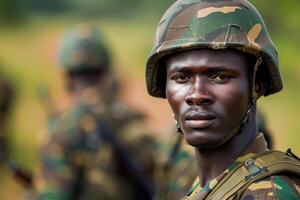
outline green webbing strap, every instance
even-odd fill
[[[293,174],[300,177],[300,161],[298,160],[290,154],[277,151],[270,151],[265,153],[257,155],[251,158],[248,158],[246,161],[239,164],[224,177],[209,194],[206,199],[209,200],[225,200],[240,199],[243,193],[250,185],[256,181],[278,174]]]

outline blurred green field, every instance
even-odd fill
[[[13,158],[19,162],[28,169],[35,170],[38,163],[38,154],[37,150],[39,134],[41,132],[46,115],[45,111],[37,97],[36,91],[39,85],[44,85],[49,89],[56,104],[64,106],[68,102],[65,92],[63,74],[59,67],[56,59],[59,42],[64,32],[78,22],[74,19],[57,17],[34,17],[25,25],[0,30],[0,55],[1,71],[16,84],[17,97],[14,107],[9,132]],[[128,103],[146,111],[149,117],[149,124],[159,136],[165,136],[164,132],[169,128],[172,121],[172,116],[166,102],[148,97],[145,89],[144,76],[144,68],[147,57],[152,45],[153,36],[159,17],[146,19],[134,19],[124,21],[109,19],[91,21],[102,28],[112,51],[115,70],[121,81],[122,94]],[[281,60],[281,69],[284,81],[284,90],[279,94],[262,99],[260,105],[265,112],[271,129],[274,133],[276,147],[283,150],[292,147],[296,153],[300,155],[300,125],[299,121],[300,105],[300,68],[298,58],[300,52],[299,41],[290,40],[289,33],[283,34],[273,34]],[[13,183],[8,174],[0,180],[8,180],[9,185],[0,189],[0,194],[6,194],[8,186],[20,192],[20,188]]]

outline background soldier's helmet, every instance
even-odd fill
[[[65,70],[69,72],[91,72],[105,71],[110,68],[110,60],[108,51],[104,41],[103,37],[100,32],[96,27],[90,25],[84,24],[76,27],[68,32],[65,36],[60,49],[59,59],[60,63]]]
[[[146,75],[147,88],[150,95],[165,98],[165,88],[166,78],[164,62],[166,56],[176,52],[204,48],[219,50],[231,48],[254,55],[262,58],[262,63],[259,69],[263,70],[265,78],[267,82],[267,87],[264,96],[280,91],[282,88],[282,83],[278,67],[279,64],[277,51],[269,35],[263,19],[253,5],[245,0],[178,0],[168,9],[162,18],[158,26],[153,49],[147,62]]]

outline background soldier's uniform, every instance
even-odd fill
[[[166,146],[167,151],[162,153],[167,155],[165,159],[165,164],[160,167],[160,177],[157,192],[156,190],[155,200],[174,200],[179,199],[186,195],[189,190],[191,185],[194,181],[197,176],[197,169],[195,161],[195,157],[191,148],[189,150],[182,135],[177,135],[181,133],[174,133],[175,131],[171,133],[173,138],[177,140],[172,142]],[[173,135],[176,134],[176,137]]]
[[[57,126],[57,130],[51,134],[50,140],[43,150],[44,181],[44,190],[42,199],[47,199],[55,196],[55,199],[67,199],[77,193],[81,197],[78,199],[135,199],[135,189],[130,179],[123,170],[118,162],[116,153],[112,144],[101,137],[98,131],[98,121],[104,120],[112,128],[114,136],[120,143],[127,152],[139,165],[141,171],[151,178],[154,174],[155,161],[154,156],[155,144],[150,135],[142,134],[145,130],[141,114],[133,111],[120,101],[114,98],[109,104],[103,104],[97,93],[96,88],[88,88],[84,93],[82,101],[77,105],[70,112],[63,116]]]

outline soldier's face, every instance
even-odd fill
[[[191,145],[204,148],[211,148],[217,146],[240,124],[244,115],[247,110],[250,103],[248,78],[247,71],[247,58],[244,54],[231,50],[220,51],[208,50],[203,49],[184,52],[173,55],[167,59],[166,64],[167,70],[166,93],[167,99],[174,113],[175,118],[178,122],[188,143]]]

